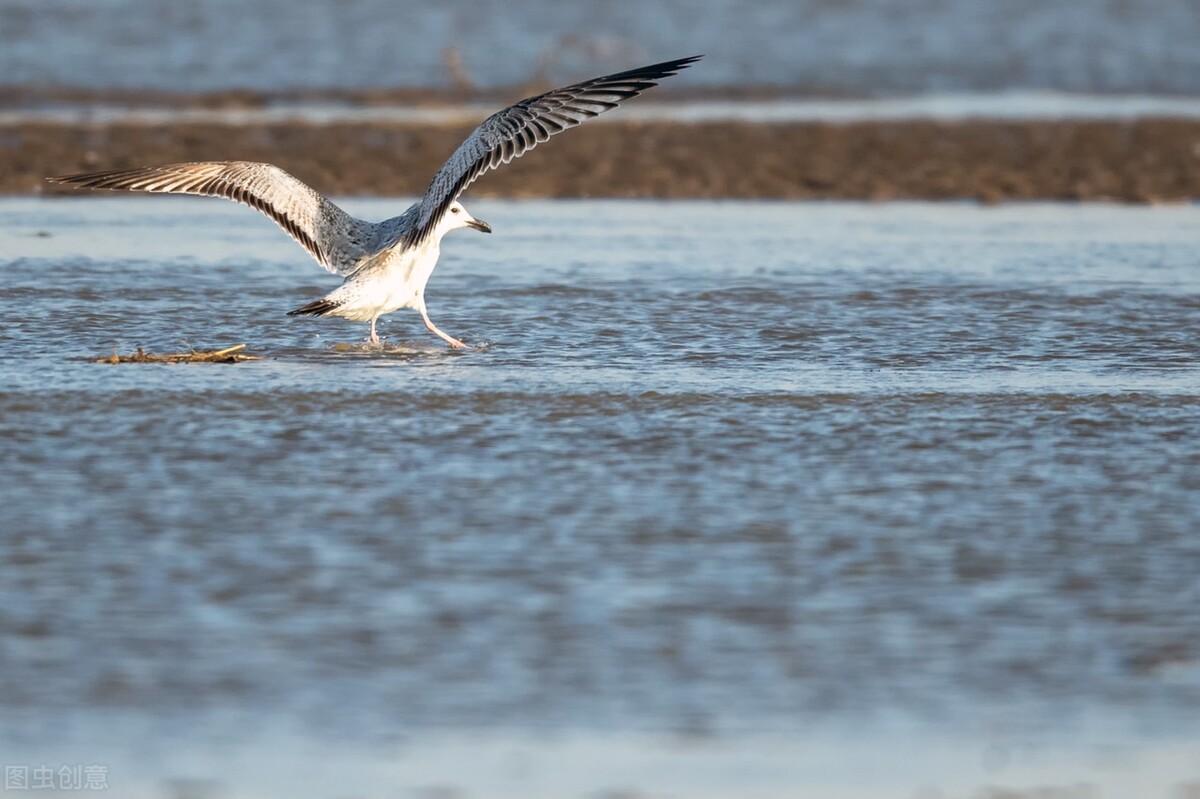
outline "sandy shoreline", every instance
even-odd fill
[[[1125,202],[1174,202],[1200,199],[1200,119],[1135,119],[1121,120],[932,121],[928,120],[763,123],[730,121],[691,123],[635,120],[588,126],[540,147],[536,156],[515,162],[472,187],[474,196],[833,199],[1103,200]],[[336,195],[410,195],[422,192],[436,168],[469,130],[471,124],[305,123],[246,125],[208,124],[67,124],[30,122],[0,126],[0,193],[17,194],[58,192],[42,180],[46,175],[190,160],[268,160],[281,165],[318,189]]]

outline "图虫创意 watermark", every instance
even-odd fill
[[[66,764],[56,767],[44,764],[35,765],[23,764],[5,764],[4,769],[4,791],[60,791],[81,790],[100,791],[108,789],[108,766],[93,764]]]

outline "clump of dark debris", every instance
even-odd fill
[[[245,343],[217,350],[199,350],[191,349],[187,352],[159,354],[147,352],[140,347],[131,355],[120,355],[114,350],[112,355],[96,359],[96,363],[166,363],[170,364],[183,363],[239,363],[237,362],[264,360],[262,356],[244,354]]]

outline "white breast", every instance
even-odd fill
[[[386,259],[366,267],[353,275],[340,287],[327,297],[339,306],[333,315],[359,321],[367,321],[405,307],[419,307],[428,281],[438,261],[440,250],[438,242],[431,240],[414,249],[389,253]]]

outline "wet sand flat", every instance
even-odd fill
[[[534,158],[521,159],[471,188],[474,197],[534,197],[850,199],[1100,200],[1139,203],[1190,201],[1200,197],[1200,120],[1177,118],[1118,120],[923,120],[771,123],[728,121],[699,122],[629,121],[590,126],[542,146]],[[277,163],[320,190],[339,195],[413,195],[423,191],[437,167],[471,129],[472,124],[382,124],[289,122],[284,124],[67,124],[29,122],[0,126],[0,192],[11,194],[50,192],[45,175],[191,160],[264,160]]]

